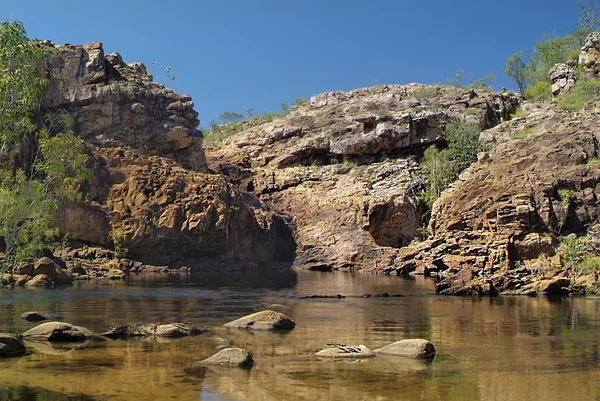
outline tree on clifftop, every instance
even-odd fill
[[[0,264],[0,274],[11,271],[21,263],[37,256],[55,239],[58,232],[49,225],[62,200],[75,198],[80,181],[88,177],[82,139],[75,136],[72,130],[73,121],[66,111],[43,114],[39,109],[47,84],[45,64],[49,49],[28,38],[22,23],[8,20],[0,24],[0,237],[4,238],[5,248]]]
[[[519,89],[520,94],[524,97],[524,91],[527,84],[527,67],[522,58],[523,51],[521,50],[514,54],[506,60],[506,65],[504,70],[505,74],[513,78]]]

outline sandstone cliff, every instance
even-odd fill
[[[125,63],[118,53],[104,55],[102,43],[94,42],[81,46],[44,44],[55,48],[50,63],[50,82],[43,104],[46,109],[64,108],[70,112],[76,123],[76,131],[86,140],[93,179],[85,185],[83,200],[62,206],[55,222],[62,233],[67,233],[70,240],[110,247],[116,235],[121,245],[129,249],[129,256],[151,263],[168,264],[190,258],[211,258],[218,261],[237,260],[256,262],[286,261],[293,257],[295,246],[285,219],[264,206],[253,196],[239,191],[221,177],[207,172],[197,112],[189,96],[178,94],[154,81],[142,63]]]
[[[403,86],[394,85],[360,89],[349,92],[334,92],[313,96],[309,104],[292,108],[286,117],[248,130],[226,140],[220,147],[206,150],[209,167],[225,176],[242,190],[254,194],[274,209],[288,216],[298,245],[295,267],[318,269],[383,269],[394,265],[400,249],[411,242],[422,226],[421,209],[417,197],[424,184],[423,172],[417,161],[426,147],[443,140],[442,123],[455,119],[466,119],[484,128],[494,127],[514,112],[519,100],[513,95],[448,87],[411,84]]]

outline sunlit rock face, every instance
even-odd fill
[[[209,166],[245,191],[251,192],[289,218],[298,247],[295,267],[324,270],[337,269],[382,269],[396,265],[398,250],[410,243],[422,227],[422,210],[417,199],[419,193],[424,187],[424,173],[418,162],[426,147],[443,141],[443,125],[450,120],[461,119],[470,121],[484,128],[493,127],[514,112],[519,100],[515,95],[459,88],[411,84],[403,86],[393,85],[359,89],[348,92],[330,92],[314,96],[306,104],[293,107],[285,118],[251,128],[225,140],[219,148],[205,148]]]
[[[56,226],[72,240],[112,247],[115,232],[131,257],[155,264],[170,264],[192,258],[223,262],[239,260],[266,263],[289,260],[294,257],[295,246],[286,220],[253,198],[242,193],[218,175],[208,173],[202,143],[202,133],[196,129],[200,125],[191,97],[179,94],[154,81],[142,63],[126,63],[118,53],[105,55],[101,42],[94,42],[79,46],[43,44],[54,48],[49,63],[50,81],[43,105],[48,110],[67,109],[75,120],[75,131],[85,139],[89,156],[87,161],[94,177],[82,186],[83,196],[79,201],[63,205],[55,220]]]

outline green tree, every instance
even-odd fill
[[[517,85],[522,96],[524,96],[524,92],[527,85],[527,67],[522,57],[523,51],[521,50],[511,56],[507,59],[504,71],[506,75],[511,77]]]
[[[244,120],[244,115],[240,113],[232,112],[224,112],[219,115],[219,121],[224,124],[235,122],[239,122],[243,120]]]
[[[28,39],[23,25],[13,20],[0,24],[0,134],[2,142],[2,155],[7,155],[19,149],[30,155],[26,163],[15,163],[13,171],[0,170],[0,235],[5,241],[4,257],[0,265],[0,274],[11,270],[21,262],[35,257],[56,238],[57,230],[52,228],[50,223],[61,202],[75,197],[81,181],[88,176],[83,153],[83,141],[72,133],[73,122],[67,111],[48,113],[41,117],[40,106],[47,83],[45,67],[48,51],[36,41]]]
[[[480,129],[476,124],[461,120],[454,120],[447,123],[444,129],[444,137],[448,147],[447,149],[448,157],[453,163],[455,171],[461,172],[477,159],[477,153],[481,151],[482,147],[479,143],[479,137]]]
[[[586,33],[590,33],[596,31],[600,29],[600,15],[597,10],[596,6],[591,1],[587,0],[579,0],[578,2],[581,9],[579,15],[578,24],[582,30],[586,31]]]

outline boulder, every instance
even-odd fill
[[[551,279],[546,280],[542,280],[534,284],[533,289],[538,292],[541,292],[547,294],[564,294],[568,292],[563,289],[568,288],[571,284],[571,279],[564,277],[556,277]]]
[[[339,348],[335,347],[331,347],[323,349],[316,353],[316,356],[321,358],[346,359],[354,359],[371,358],[377,355],[370,349],[364,345],[360,345],[356,347],[351,347],[359,350],[361,352],[347,352]]]
[[[38,274],[32,279],[25,282],[24,286],[27,288],[33,288],[37,287],[48,288],[54,288],[54,282],[45,274]]]
[[[26,349],[22,341],[13,335],[9,334],[0,333],[0,358],[12,357],[16,357],[24,355],[26,353]]]
[[[77,326],[64,322],[46,322],[48,323],[43,323],[27,331],[23,335],[23,339],[30,341],[70,342],[81,342],[97,338],[91,331],[83,327]]]
[[[385,346],[373,351],[378,355],[386,355],[399,356],[413,358],[430,359],[435,356],[435,348],[433,344],[427,340],[423,339],[405,339]]]
[[[138,323],[134,323],[121,326],[115,327],[108,331],[100,334],[101,336],[111,338],[120,338],[143,337],[149,336],[152,334],[147,330],[146,326]]]
[[[229,328],[233,328],[265,331],[290,330],[295,327],[295,322],[288,318],[288,317],[281,313],[270,310],[267,310],[255,313],[225,324],[224,327]]]
[[[50,313],[32,311],[23,313],[20,317],[21,319],[29,322],[50,321],[60,321],[63,317]]]
[[[159,337],[178,338],[182,337],[198,335],[208,333],[213,331],[203,328],[199,328],[195,326],[178,323],[171,323],[167,324],[158,325],[154,326],[151,330],[153,334]]]
[[[212,330],[204,328],[199,328],[195,326],[181,323],[157,324],[144,324],[135,323],[117,327],[101,334],[101,336],[112,338],[119,338],[142,337],[152,336],[172,338],[176,338],[211,333]]]
[[[47,275],[50,280],[56,285],[71,284],[73,281],[73,275],[67,271],[61,268],[56,262],[51,259],[47,257],[43,257],[34,263],[34,268],[32,274],[34,277],[42,274]]]
[[[221,350],[212,356],[199,362],[199,364],[206,365],[218,365],[227,366],[246,367],[250,367],[253,365],[254,361],[251,354],[247,351],[243,349],[239,348],[226,348]]]

